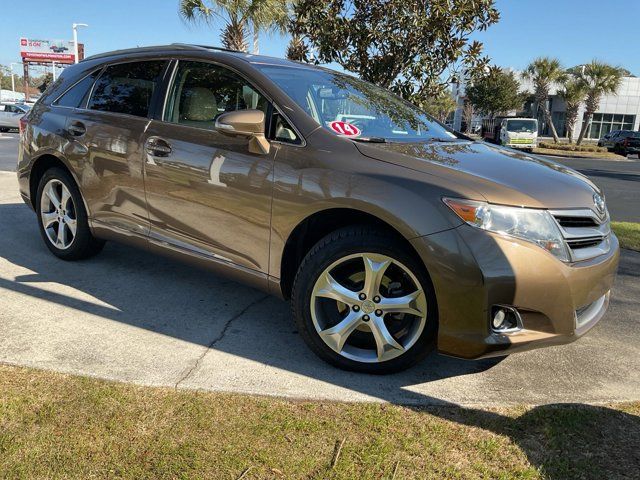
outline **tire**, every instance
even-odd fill
[[[52,167],[44,173],[38,185],[35,207],[41,236],[46,245],[53,254],[62,259],[70,261],[88,258],[95,255],[101,251],[105,241],[94,238],[89,227],[86,212],[81,194],[75,182],[68,172],[58,167]],[[60,206],[64,200],[64,215],[52,204],[51,195],[60,200]],[[43,213],[48,216],[49,227],[45,229]],[[54,190],[53,194],[47,193],[52,185]],[[60,236],[60,222],[64,223]],[[67,195],[63,194],[63,186],[67,191]],[[74,225],[75,231],[74,235],[72,225]],[[65,241],[59,241],[62,237]]]
[[[437,333],[437,304],[431,280],[421,260],[414,255],[403,241],[392,235],[369,226],[353,226],[338,230],[321,239],[307,254],[299,267],[293,286],[291,303],[292,313],[301,336],[314,353],[327,362],[341,369],[374,374],[388,374],[406,369],[416,364],[435,348]],[[378,277],[382,279],[379,287],[367,288],[365,258],[382,262],[373,265],[383,265],[383,260],[388,259],[389,264]],[[346,340],[341,347],[335,337],[331,338],[333,348],[322,338],[321,331],[325,334],[355,317],[358,326],[344,336]],[[349,299],[342,303],[333,298],[324,298],[328,289],[323,287],[329,271],[342,288],[347,281],[350,288],[338,291],[347,293]],[[397,313],[388,303],[390,298],[415,296],[415,302],[407,303],[407,308],[420,314]],[[364,300],[358,296],[358,292],[377,292]],[[354,273],[351,277],[346,277],[353,269]]]

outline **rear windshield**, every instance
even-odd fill
[[[436,138],[451,139],[454,135],[424,112],[389,91],[353,77],[325,70],[267,65],[255,65],[285,92],[320,125],[338,135],[353,137],[376,137],[394,141],[418,141]]]
[[[537,132],[537,122],[534,120],[530,120],[522,119],[524,120],[516,119],[512,120],[507,120],[507,131],[514,132]]]

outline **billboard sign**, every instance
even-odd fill
[[[54,62],[64,64],[74,64],[74,45],[72,41],[58,40],[47,40],[24,38],[20,38],[20,53],[24,62]],[[80,53],[80,60],[84,56]]]

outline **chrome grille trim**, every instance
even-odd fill
[[[602,216],[590,209],[568,209],[566,210],[550,210],[549,212],[553,217],[562,235],[565,240],[565,244],[571,256],[571,261],[576,262],[590,259],[609,252],[610,248],[610,220],[608,211]],[[573,227],[569,226],[572,222],[563,222],[563,218],[569,218],[573,221],[580,218],[586,219],[582,226],[592,222],[593,226],[585,226]]]

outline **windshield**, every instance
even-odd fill
[[[517,119],[515,120],[507,120],[507,131],[512,132],[537,132],[537,120]]]
[[[418,141],[432,139],[451,139],[457,137],[416,107],[384,89],[350,76],[323,70],[267,65],[255,65],[285,92],[320,125],[336,134],[356,138],[380,138],[393,141]]]

